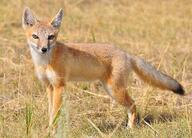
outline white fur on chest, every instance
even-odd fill
[[[57,77],[57,75],[55,71],[51,69],[47,69],[46,72],[47,78],[51,84],[52,84],[56,83]]]
[[[42,81],[43,82],[48,82],[53,85],[56,83],[58,77],[56,72],[51,68],[43,68],[39,67],[36,71],[36,72],[38,79]]]
[[[36,71],[36,74],[39,80],[41,80],[43,82],[47,80],[47,77],[45,73],[40,71]]]
[[[37,47],[36,44],[32,43],[33,42],[28,42],[30,49],[32,57],[34,63],[37,68],[36,67],[36,72],[38,79],[42,81],[43,82],[47,81],[52,84],[56,83],[57,78],[57,74],[56,73],[52,68],[53,67],[48,67],[50,61],[51,55],[51,50],[50,50],[46,53],[45,54],[41,54],[36,47]]]

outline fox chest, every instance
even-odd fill
[[[46,69],[38,69],[36,72],[37,76],[39,80],[45,83],[47,83],[47,82],[53,85],[57,82],[58,75],[57,74],[53,69],[48,69],[50,68]]]

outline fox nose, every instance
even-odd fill
[[[47,48],[44,47],[41,49],[42,53],[43,53],[47,52]]]

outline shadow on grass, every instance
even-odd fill
[[[169,122],[175,121],[178,117],[176,114],[164,112],[165,113],[161,113],[157,115],[148,114],[144,116],[143,120],[150,124],[157,122],[159,123],[162,122],[160,123]],[[141,125],[143,121],[141,119]]]
[[[175,121],[178,117],[176,114],[164,112],[163,113],[155,115],[150,114],[146,114],[142,115],[142,116],[141,118],[138,114],[137,121],[137,128],[141,128],[147,125],[145,122],[146,122],[151,125],[154,123],[163,123]],[[116,128],[118,124],[115,122],[105,121],[100,122],[97,126],[103,133],[108,133],[112,132]],[[128,119],[125,118],[121,123],[119,127],[118,125],[118,129],[126,129],[126,126]]]

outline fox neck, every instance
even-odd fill
[[[52,53],[52,49],[50,49],[47,53],[43,54],[39,53],[33,46],[34,45],[29,44],[31,54],[33,61],[33,62],[35,65],[36,66],[44,66],[49,64],[50,62],[51,57]]]

